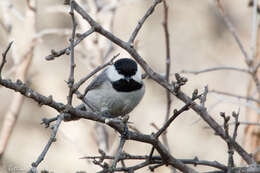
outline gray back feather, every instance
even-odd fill
[[[97,88],[102,85],[105,80],[109,80],[107,79],[107,75],[106,73],[107,69],[102,72],[94,79],[92,81],[85,90],[85,94],[89,91],[93,89]]]

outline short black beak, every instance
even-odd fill
[[[128,83],[129,82],[131,78],[131,77],[126,76],[125,79]]]

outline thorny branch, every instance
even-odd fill
[[[212,167],[225,171],[227,170],[227,167],[224,165],[216,161],[212,161],[200,160],[196,157],[193,159],[178,159],[181,161],[186,164],[190,164],[195,166],[200,165],[208,166]],[[119,160],[149,160],[149,159],[154,163],[161,164],[163,161],[160,156],[153,156],[151,157],[147,155],[131,155],[127,153],[123,153],[120,157]],[[98,159],[103,162],[104,160],[115,159],[115,157],[113,156],[109,156],[104,154],[100,156],[87,156],[80,158],[83,159],[89,159],[96,160]]]

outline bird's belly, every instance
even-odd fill
[[[116,92],[116,91],[112,89],[109,90],[101,88],[100,89],[89,91],[86,96],[87,100],[90,104],[95,105],[93,106],[99,110],[97,111],[106,112],[104,111],[109,112],[112,117],[115,117],[125,115],[132,111],[142,98],[144,94],[144,87],[139,90],[130,92]]]

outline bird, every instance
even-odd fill
[[[90,109],[93,111],[101,112],[103,116],[113,118],[127,115],[137,106],[142,99],[144,95],[145,91],[145,85],[142,79],[142,74],[140,68],[135,61],[129,58],[121,58],[116,61],[111,65],[105,69],[96,77],[93,80],[87,87],[85,90],[85,95],[84,99],[85,107],[88,111]]]

